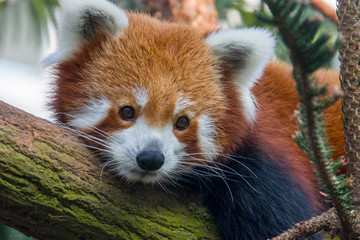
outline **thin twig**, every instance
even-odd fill
[[[271,239],[272,240],[288,240],[297,239],[301,237],[308,237],[312,235],[321,231],[326,231],[334,234],[340,230],[341,226],[339,219],[336,212],[335,208],[332,208],[318,216],[312,218],[308,220],[297,223],[292,227],[284,232],[280,235]]]

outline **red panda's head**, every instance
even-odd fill
[[[255,100],[250,91],[255,81],[261,76],[263,68],[273,53],[274,41],[269,31],[258,29],[243,29],[214,32],[205,38],[196,28],[183,24],[162,22],[145,15],[126,13],[112,4],[104,0],[63,1],[63,11],[59,31],[60,35],[58,50],[43,61],[47,65],[54,65],[56,80],[51,106],[57,119],[80,132],[90,146],[107,155],[108,163],[114,167],[118,174],[128,179],[146,182],[155,182],[189,170],[192,166],[216,160],[218,156],[227,153],[247,135],[256,116]]]

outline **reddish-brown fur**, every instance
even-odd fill
[[[338,160],[340,158],[345,155],[344,148],[345,143],[343,135],[343,127],[341,117],[341,100],[339,99],[331,106],[325,110],[325,118],[326,132],[329,139],[330,146],[331,146],[333,151],[332,156],[334,160]],[[337,94],[335,95],[340,95],[340,88],[339,73],[335,71],[327,69],[321,69],[314,74],[315,79],[316,79],[320,86],[328,85],[328,94],[332,95]]]
[[[298,107],[299,98],[295,86],[295,82],[292,76],[292,68],[284,63],[279,63],[273,62],[268,64],[263,76],[259,83],[254,87],[253,91],[257,98],[260,111],[258,115],[253,134],[258,141],[269,155],[274,159],[285,159],[284,166],[290,170],[294,178],[303,189],[307,192],[314,203],[318,202],[318,190],[313,172],[314,167],[310,163],[308,159],[293,140],[293,137],[298,129],[295,111]],[[338,100],[334,105],[324,112],[326,115],[325,120],[330,141],[330,145],[334,150],[334,159],[344,155],[344,140],[342,132],[342,127],[340,105]],[[326,84],[330,84],[330,90],[338,85],[338,73],[331,70],[320,70],[314,74],[315,79],[322,85]],[[333,94],[331,90],[329,94]]]
[[[130,30],[125,30],[118,40],[101,33],[97,34],[97,38],[89,42],[71,59],[58,65],[57,86],[52,106],[57,114],[57,118],[64,122],[69,120],[67,116],[60,114],[71,112],[76,114],[76,110],[91,99],[99,99],[101,95],[111,99],[114,107],[110,114],[116,113],[119,106],[129,105],[134,106],[135,102],[132,90],[144,88],[148,90],[148,103],[138,116],[143,115],[151,127],[162,127],[184,114],[190,115],[194,119],[194,123],[184,132],[175,132],[180,141],[190,145],[196,143],[196,118],[199,113],[209,113],[216,119],[221,119],[226,108],[223,104],[224,96],[216,83],[218,75],[215,58],[210,54],[210,50],[202,40],[202,35],[191,27],[184,24],[160,23],[159,21],[143,15],[129,14]],[[109,132],[129,127],[132,123],[123,121],[119,118],[109,117],[97,127]],[[195,104],[190,106],[174,118],[173,113],[177,99],[182,95],[190,99]],[[143,34],[150,31],[153,35]],[[195,60],[191,56],[198,56]]]
[[[112,106],[106,118],[96,127],[109,133],[132,126],[133,122],[125,121],[118,117],[118,108],[129,104],[135,108],[136,117],[144,116],[148,124],[155,128],[160,128],[170,123],[174,124],[178,116],[190,115],[191,126],[183,131],[173,131],[177,138],[188,147],[186,151],[190,153],[201,152],[197,137],[198,122],[197,117],[202,113],[210,115],[215,122],[217,129],[218,150],[229,155],[249,135],[273,159],[281,159],[282,166],[288,170],[295,181],[305,191],[316,206],[318,206],[318,191],[312,165],[293,140],[293,136],[298,129],[294,114],[299,100],[291,74],[291,69],[287,64],[273,62],[268,64],[263,76],[253,89],[258,105],[258,113],[255,123],[249,124],[245,118],[235,85],[232,81],[233,77],[232,73],[212,55],[211,51],[204,42],[203,36],[193,28],[184,24],[164,23],[146,16],[135,14],[128,14],[130,25],[117,40],[100,32],[95,39],[87,43],[70,59],[57,65],[57,79],[54,98],[51,104],[61,122],[68,122],[70,117],[61,113],[76,114],[77,110],[91,99],[98,99],[104,96],[110,100]],[[334,157],[339,157],[344,154],[339,101],[334,106],[328,109],[325,118],[331,145],[334,149]],[[133,89],[144,88],[148,90],[149,103],[141,110],[136,104]],[[177,99],[181,96],[186,97],[194,104],[174,117],[173,114]],[[332,80],[321,77],[321,72],[314,75],[322,84],[326,82],[333,84]],[[326,76],[332,79],[337,78],[337,73],[329,71]]]

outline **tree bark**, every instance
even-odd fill
[[[215,0],[196,0],[198,1],[190,0],[142,0],[144,7],[144,11],[159,19],[164,19],[177,22],[181,22],[190,24],[198,28],[206,34],[209,33],[218,28],[217,23],[217,10],[215,4]]]
[[[338,27],[339,37],[341,44],[339,50],[339,58],[341,62],[340,73],[341,86],[343,92],[342,105],[345,143],[346,161],[346,168],[351,192],[352,202],[356,210],[360,210],[360,115],[359,111],[360,107],[360,65],[359,67],[360,56],[360,6],[357,0],[337,0],[338,9],[339,23]],[[360,217],[357,211],[353,211],[353,217],[351,226],[347,226],[348,230],[344,230],[344,239],[360,239]]]
[[[169,187],[168,192],[161,191],[150,185],[137,184],[129,185],[123,182],[112,173],[105,171],[101,179],[101,162],[94,157],[89,150],[82,146],[82,142],[65,129],[61,127],[12,107],[0,101],[0,222],[15,228],[29,236],[35,237],[39,239],[191,239],[217,239],[216,230],[211,217],[205,209],[201,206],[198,198],[195,194],[176,188],[176,192]]]

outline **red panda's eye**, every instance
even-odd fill
[[[189,126],[189,122],[190,122],[188,118],[186,116],[182,116],[178,118],[176,122],[175,127],[178,130],[184,130]]]
[[[125,107],[120,108],[119,113],[120,117],[124,120],[126,121],[130,121],[134,119],[135,115],[135,111],[133,107],[129,106],[125,106]]]

